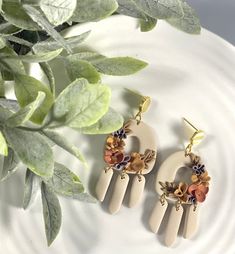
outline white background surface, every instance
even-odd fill
[[[131,209],[126,207],[127,198],[122,209],[117,215],[108,215],[107,210],[108,196],[103,205],[90,205],[60,198],[63,214],[63,223],[60,234],[51,247],[47,249],[42,218],[40,199],[26,212],[21,209],[24,176],[23,172],[19,172],[13,177],[0,186],[0,252],[6,254],[66,254],[104,254],[108,253],[117,254],[123,253],[134,254],[172,253],[209,254],[228,254],[235,253],[235,223],[234,219],[235,165],[234,155],[235,151],[235,137],[234,133],[235,119],[234,113],[235,77],[234,71],[235,59],[234,47],[208,31],[202,30],[201,36],[190,36],[175,29],[163,22],[159,22],[158,27],[151,32],[143,34],[139,32],[133,19],[125,17],[115,17],[95,24],[92,33],[87,42],[89,46],[108,56],[133,56],[147,61],[149,65],[146,69],[135,75],[128,77],[105,77],[105,82],[111,85],[113,91],[112,106],[128,117],[136,111],[133,107],[136,103],[135,97],[125,91],[125,87],[138,90],[146,95],[150,95],[153,101],[150,110],[144,115],[144,121],[151,125],[156,130],[159,154],[155,168],[147,177],[147,185],[142,203],[138,207]],[[161,162],[173,152],[183,149],[183,136],[181,119],[183,115],[207,133],[207,138],[198,148],[212,178],[212,185],[207,199],[202,208],[198,234],[191,240],[184,240],[180,236],[173,248],[167,248],[163,246],[162,241],[164,234],[163,226],[158,235],[151,233],[148,226],[149,215],[157,198],[154,188],[155,175]],[[60,150],[55,151],[56,160],[65,164],[79,174],[89,190],[93,195],[96,181],[103,166],[102,158],[105,136],[81,136],[72,131],[66,131],[65,135],[78,146],[87,157],[90,167],[89,171],[84,170],[75,158]],[[59,71],[63,78],[63,70]],[[86,26],[80,30],[87,30]]]

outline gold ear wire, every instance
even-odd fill
[[[151,102],[151,98],[148,96],[142,96],[142,98],[141,102],[139,106],[139,110],[137,114],[136,113],[135,118],[137,122],[138,125],[141,121],[143,112],[144,113],[147,112],[147,111],[149,107]]]
[[[185,118],[183,118],[184,122],[194,129],[194,133],[193,134],[190,138],[189,140],[189,144],[186,146],[185,151],[185,156],[187,156],[191,153],[193,146],[198,144],[202,141],[205,136],[205,134],[203,130],[200,130],[197,128],[190,122]]]

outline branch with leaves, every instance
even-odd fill
[[[148,64],[143,61],[130,57],[107,57],[96,52],[84,51],[80,44],[89,36],[90,31],[68,38],[62,36],[64,30],[80,23],[100,20],[114,14],[124,14],[138,19],[141,31],[148,31],[154,28],[158,19],[164,19],[170,24],[188,33],[196,34],[200,32],[200,23],[193,9],[183,0],[86,0],[0,0],[0,122],[0,153],[3,157],[4,162],[0,172],[0,180],[4,181],[18,170],[20,163],[24,165],[26,170],[23,206],[25,210],[32,201],[36,190],[40,187],[42,200],[45,229],[49,246],[58,234],[61,224],[61,210],[57,194],[86,202],[95,202],[95,199],[88,194],[78,176],[65,166],[56,162],[53,155],[53,146],[58,145],[86,165],[85,159],[77,147],[59,133],[58,128],[69,127],[86,134],[100,134],[109,133],[121,127],[123,123],[123,117],[113,109],[109,107],[111,94],[110,88],[102,83],[102,75],[111,75],[118,76],[129,75],[141,70]],[[65,84],[65,89],[58,94],[56,86],[54,70],[51,64],[55,60],[62,63],[71,83]],[[44,83],[28,74],[26,64],[38,63],[48,80]],[[15,100],[6,98],[5,88],[9,85],[9,81],[14,83]]]

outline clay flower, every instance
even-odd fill
[[[141,155],[138,153],[135,152],[131,154],[131,157],[129,166],[127,168],[128,171],[141,172],[145,167],[145,162],[141,159]]]
[[[188,188],[188,194],[189,194],[194,197],[195,197],[196,201],[201,202],[203,202],[206,198],[206,194],[207,194],[209,190],[210,189],[202,184],[191,184]]]
[[[105,150],[104,157],[104,161],[110,165],[114,165],[123,161],[124,159],[124,153],[120,151]]]
[[[106,144],[106,148],[109,150],[114,150],[116,151],[121,150],[121,151],[123,150],[125,145],[124,141],[117,137],[115,137],[111,135],[107,137]]]
[[[124,129],[125,128],[122,128],[118,130],[113,133],[113,136],[116,137],[120,138],[121,139],[126,139],[127,137],[126,133]]]
[[[129,155],[125,155],[122,161],[116,164],[115,163],[114,169],[118,170],[122,170],[129,162],[131,158]]]
[[[186,202],[187,202],[188,198],[187,189],[188,189],[188,185],[186,183],[180,182],[177,189],[174,191],[174,195],[180,199],[181,201]]]
[[[210,176],[208,176],[208,172],[206,170],[205,172],[199,175],[193,174],[191,178],[191,179],[193,183],[198,185],[202,184],[203,186],[207,187],[209,186]]]
[[[205,165],[199,163],[199,164],[193,166],[192,169],[194,174],[196,175],[200,175],[204,173],[205,171]]]

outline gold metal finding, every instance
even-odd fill
[[[164,192],[160,197],[160,202],[163,207],[166,201],[166,196]]]
[[[185,156],[187,156],[191,154],[193,146],[200,143],[204,137],[204,131],[200,130],[197,128],[190,122],[185,118],[182,119],[195,130],[189,141],[189,144],[186,146],[185,151]]]
[[[175,204],[176,211],[179,211],[180,207],[182,203],[182,202],[179,198]]]
[[[139,106],[139,110],[137,114],[136,113],[135,118],[137,122],[138,125],[141,121],[142,119],[142,114],[146,112],[148,109],[151,102],[151,98],[148,96],[143,96],[141,102]]]
[[[195,212],[197,208],[197,203],[195,203],[194,206],[193,211]]]

